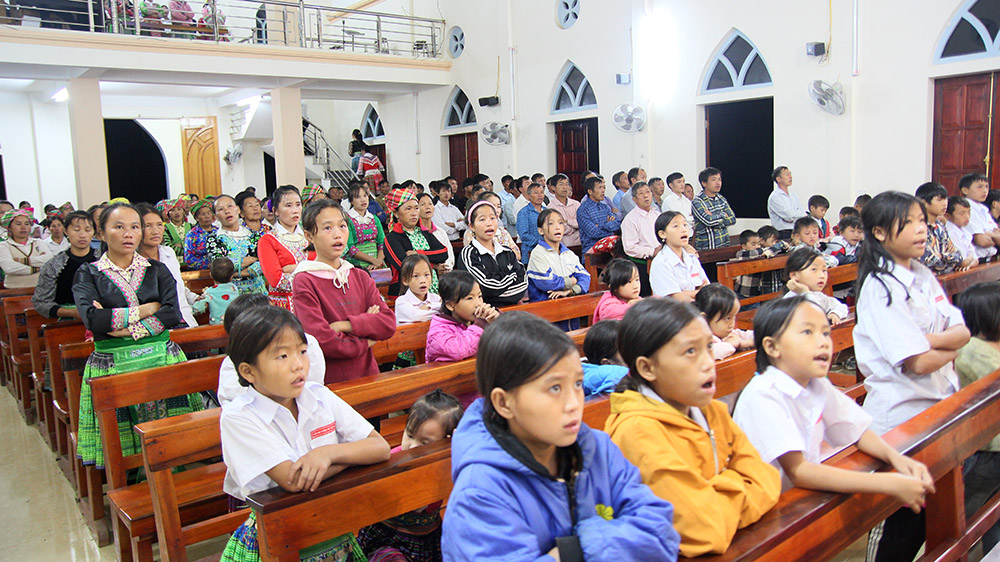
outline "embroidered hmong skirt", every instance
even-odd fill
[[[431,532],[424,534],[411,534],[397,530],[383,523],[378,523],[364,527],[358,532],[358,540],[363,549],[371,558],[377,554],[384,560],[390,560],[394,550],[400,552],[408,562],[438,562],[442,560],[440,519],[438,519],[438,526]]]
[[[299,552],[299,558],[301,562],[366,562],[366,558],[353,534],[348,533],[303,550]],[[231,536],[222,555],[221,562],[260,562],[255,513],[251,511],[249,518]]]
[[[136,341],[126,338],[116,338],[95,342],[95,350],[88,359],[84,372],[80,399],[77,455],[85,465],[104,466],[103,449],[96,415],[93,406],[89,379],[130,372],[178,363],[186,360],[184,353],[176,343],[170,341],[168,331]],[[118,431],[122,446],[122,454],[126,456],[141,453],[141,443],[131,428],[139,423],[202,410],[200,394],[193,394],[117,409]]]

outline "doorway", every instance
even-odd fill
[[[276,165],[274,157],[266,152],[263,152],[263,160],[266,196],[271,197],[273,193],[278,187],[276,177]]]
[[[997,98],[997,89],[1000,85],[1000,73],[988,73],[935,80],[932,180],[941,184],[953,195],[958,194],[958,182],[963,175],[970,173],[981,173],[990,176],[991,188],[997,188],[997,178],[993,171],[1000,156],[997,146],[1000,136],[991,121],[1000,102]]]
[[[6,191],[5,180],[3,168],[3,162],[2,155],[0,155],[0,199],[7,199]]]
[[[386,144],[381,144],[377,145],[367,145],[368,152],[377,156],[382,165],[385,170],[384,178],[390,181],[388,171],[388,164],[386,154]]]
[[[568,176],[573,189],[573,199],[582,200],[586,193],[583,183],[583,177],[589,170],[599,174],[599,152],[598,119],[594,118],[556,122],[555,126],[556,148],[556,170]]]
[[[450,175],[455,178],[460,184],[466,179],[479,173],[478,142],[478,132],[452,135],[448,136],[449,147]]]
[[[124,197],[133,203],[142,202],[153,204],[168,197],[166,166],[160,147],[145,129],[133,119],[104,119],[110,198]]]
[[[773,98],[739,101],[706,106],[706,165],[722,170],[723,184],[722,192],[738,218],[767,218],[767,199],[772,189],[771,175],[774,164],[773,133]]]
[[[185,192],[195,194],[202,198],[221,194],[221,182],[218,134],[215,116],[201,118],[188,118],[181,121],[182,144],[184,168]]]

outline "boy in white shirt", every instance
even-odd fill
[[[989,258],[997,253],[997,246],[1000,241],[1000,230],[990,214],[989,209],[984,203],[989,193],[989,181],[985,175],[972,173],[964,175],[959,182],[959,189],[961,193],[968,201],[970,205],[970,221],[966,229],[972,236],[977,255],[980,259]]]
[[[692,212],[692,200],[685,196],[685,177],[679,172],[674,172],[667,176],[666,179],[668,190],[664,192],[661,209],[663,212],[670,211],[680,212],[684,217],[693,236],[694,228],[694,220]]]
[[[974,256],[978,258],[975,246],[973,242],[973,235],[967,228],[970,222],[971,210],[968,200],[961,196],[950,196],[948,200],[946,215],[946,227],[950,238],[965,257]]]
[[[440,187],[439,192],[439,199],[435,207],[435,211],[433,222],[448,235],[449,240],[454,241],[461,239],[461,234],[466,228],[464,214],[457,206],[450,204],[452,194],[450,185],[445,184]]]

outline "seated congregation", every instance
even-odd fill
[[[860,198],[830,225],[827,198],[813,195],[803,209],[784,166],[773,171],[768,226],[730,236],[736,215],[722,194],[722,171],[709,167],[698,174],[701,192],[688,198],[682,173],[648,179],[641,167],[613,174],[610,198],[601,175],[587,173],[583,201],[575,202],[567,175],[503,177],[501,190],[485,175],[429,183],[372,181],[331,188],[282,186],[261,201],[252,187],[234,196],[183,196],[153,205],[116,200],[81,211],[49,205],[40,224],[29,206],[0,201],[0,252],[5,306],[28,295],[34,311],[7,312],[6,337],[33,339],[61,326],[80,325],[76,338],[48,351],[44,376],[14,385],[54,434],[52,407],[44,414],[43,391],[72,397],[67,456],[78,459],[77,493],[104,496],[99,470],[130,469],[125,480],[107,475],[119,557],[149,560],[158,534],[161,554],[185,548],[184,529],[210,514],[176,506],[225,497],[229,539],[221,560],[666,560],[747,550],[753,534],[811,490],[884,499],[868,546],[876,560],[909,560],[942,540],[925,532],[925,509],[939,492],[940,466],[900,453],[896,431],[995,380],[1000,364],[1000,268],[990,264],[1000,242],[1000,196],[980,174],[962,177],[955,197],[937,183]],[[153,369],[179,379],[220,349],[185,348],[180,336],[200,323],[217,325],[226,356],[211,363],[211,387],[138,404],[109,404],[104,378],[135,376]],[[208,427],[180,458],[225,464],[211,496],[186,496],[158,482],[200,475],[159,468],[149,451],[156,433]],[[1000,485],[995,432],[970,437],[968,455],[956,459],[960,507],[970,517],[989,503]],[[143,532],[122,506],[123,490],[145,494],[156,524]],[[318,502],[340,495],[357,499],[336,509],[357,525],[323,527]],[[74,385],[60,351],[85,341],[94,342]],[[976,525],[985,553],[1000,541],[1000,525]],[[878,472],[841,462],[854,449],[882,464]],[[733,259],[706,272],[702,257],[727,247]],[[295,509],[310,510],[312,522],[277,522]],[[350,490],[395,490],[400,497],[349,496]],[[6,379],[21,378],[5,358]]]

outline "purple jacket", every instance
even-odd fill
[[[479,320],[473,325],[465,325],[448,316],[438,314],[431,318],[427,336],[427,343],[425,351],[426,362],[446,362],[463,360],[476,355],[480,339],[484,331],[485,321]]]

